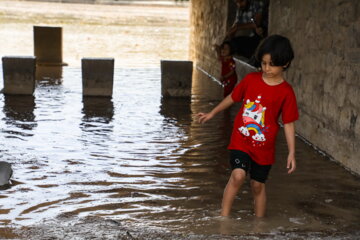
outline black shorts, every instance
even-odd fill
[[[263,183],[266,181],[270,171],[272,165],[261,165],[252,160],[250,156],[246,153],[239,150],[230,150],[230,163],[232,170],[239,168],[244,170],[245,172],[250,174],[250,178],[256,181]]]

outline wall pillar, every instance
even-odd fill
[[[34,35],[34,55],[36,56],[38,65],[48,65],[52,66],[67,65],[66,63],[63,63],[62,52],[62,28],[60,27],[36,26],[33,27]]]
[[[36,70],[36,80],[38,83],[42,83],[54,85],[59,85],[62,83],[62,79],[63,67],[61,66],[42,66],[37,65]]]
[[[83,96],[95,96],[108,97],[112,97],[113,88],[114,68],[114,58],[82,58],[82,76],[83,92]]]
[[[35,88],[35,70],[36,58],[32,56],[30,57],[23,57],[19,56],[15,57],[6,56],[2,58],[3,67],[4,87],[3,92],[4,94],[23,95],[33,95]]]
[[[177,61],[161,60],[161,92],[163,97],[191,97],[192,78],[193,66],[193,62],[189,61]]]

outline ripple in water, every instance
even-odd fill
[[[162,100],[160,94],[160,72],[159,68],[135,69],[115,69],[114,98],[82,98],[81,70],[77,68],[64,68],[60,73],[61,77],[56,80],[43,78],[38,83],[34,97],[0,96],[0,126],[2,131],[0,153],[0,158],[13,164],[15,181],[11,187],[0,192],[0,221],[4,225],[10,224],[29,225],[49,219],[60,217],[74,217],[97,216],[179,231],[206,234],[217,234],[270,233],[276,235],[282,232],[314,232],[318,231],[331,232],[344,231],[348,229],[359,230],[360,213],[352,210],[360,208],[360,180],[316,153],[301,141],[297,141],[299,168],[293,176],[286,175],[285,162],[287,151],[283,135],[279,138],[277,162],[272,171],[268,184],[268,217],[261,222],[253,218],[252,199],[250,187],[246,183],[234,203],[232,218],[225,220],[218,218],[223,189],[229,175],[227,145],[236,108],[229,112],[221,114],[205,125],[198,124],[193,118],[193,113],[210,110],[218,101],[202,93],[210,82],[200,78],[196,80],[192,100],[176,99]],[[327,175],[318,175],[314,169],[318,168]]]

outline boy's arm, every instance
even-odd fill
[[[230,94],[215,107],[211,112],[207,113],[198,113],[197,116],[199,117],[198,122],[200,123],[204,123],[211,119],[218,113],[226,109],[231,106],[234,102],[231,96],[231,94]]]
[[[293,122],[285,124],[284,125],[284,130],[289,152],[287,160],[287,166],[288,172],[289,174],[295,171],[296,167],[295,152],[295,123]]]

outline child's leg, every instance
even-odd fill
[[[271,169],[271,165],[260,165],[253,161],[251,163],[250,173],[252,193],[254,198],[254,205],[255,215],[258,217],[263,217],[265,216],[266,206],[266,198],[265,183]]]
[[[237,193],[244,182],[246,177],[246,173],[245,170],[241,169],[238,168],[233,170],[228,182],[225,188],[223,197],[222,201],[222,205],[221,216],[229,216],[232,205]]]
[[[254,180],[251,180],[251,184],[252,192],[254,199],[254,208],[255,216],[259,217],[263,217],[265,216],[266,208],[266,197],[265,184]]]

